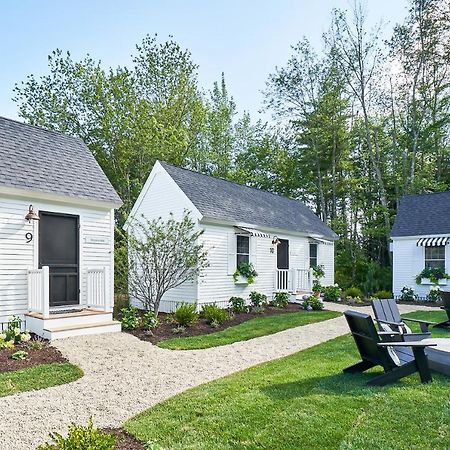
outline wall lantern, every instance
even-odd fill
[[[29,209],[27,215],[26,213],[25,220],[27,220],[29,222],[32,220],[40,220],[39,216],[37,215],[33,209],[33,205],[29,205]]]
[[[281,242],[278,238],[277,236],[274,236],[271,243],[272,245],[272,247],[270,249],[270,253],[274,253],[274,246],[278,246]]]

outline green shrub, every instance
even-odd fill
[[[259,293],[255,291],[252,291],[249,296],[250,300],[251,306],[257,308],[262,307],[267,304],[267,297],[265,294]]]
[[[158,319],[153,311],[146,311],[143,315],[142,320],[142,324],[145,329],[150,330],[154,329],[154,328],[158,327],[159,323]]]
[[[323,297],[325,301],[336,301],[340,299],[341,295],[341,291],[340,287],[336,284],[334,285],[326,286],[322,288]]]
[[[139,327],[140,323],[140,317],[138,308],[131,306],[121,309],[121,314],[122,330],[133,330]]]
[[[226,321],[229,317],[227,311],[218,307],[217,305],[213,304],[204,305],[202,309],[202,314],[209,324],[213,324],[217,327]]]
[[[28,352],[21,350],[20,350],[10,355],[11,359],[16,360],[25,360],[28,356]]]
[[[60,433],[51,433],[50,436],[53,442],[51,443],[47,443],[38,447],[38,450],[114,450],[116,443],[116,437],[93,427],[92,421],[91,419],[86,427],[74,424],[70,425],[67,438],[64,438]]]
[[[271,302],[272,305],[278,308],[283,308],[287,306],[289,302],[289,294],[286,292],[276,292]]]
[[[418,297],[415,293],[413,288],[406,286],[404,286],[401,290],[400,300],[405,301],[416,301]]]
[[[374,293],[373,296],[378,299],[392,299],[393,297],[392,292],[384,290],[381,290]]]
[[[244,299],[240,297],[231,297],[229,301],[229,305],[235,314],[247,312],[247,307]]]
[[[198,318],[198,314],[196,311],[196,303],[182,303],[178,305],[176,310],[173,315],[174,320],[181,326],[186,327],[191,326],[197,322]]]
[[[305,310],[322,310],[324,307],[323,302],[317,297],[313,295],[312,295],[305,299],[303,300],[302,305]]]
[[[427,296],[426,297],[426,301],[431,302],[438,302],[442,300],[441,291],[439,288],[431,288]]]
[[[240,264],[239,265],[233,275],[234,281],[237,281],[238,276],[242,276],[246,278],[247,278],[247,280],[248,284],[252,284],[254,282],[254,278],[258,276],[258,275],[252,264],[253,263],[244,263],[244,262]]]
[[[346,297],[353,297],[351,298],[361,297],[362,295],[361,289],[360,289],[357,287],[351,287],[347,289],[345,293]]]

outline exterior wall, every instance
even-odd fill
[[[272,297],[275,287],[275,277],[277,265],[276,249],[273,254],[270,251],[272,238],[250,236],[250,259],[258,274],[253,285],[239,285],[234,283],[233,274],[236,267],[234,249],[230,250],[229,240],[235,238],[235,231],[232,226],[211,224],[202,224],[205,231],[201,238],[208,252],[209,267],[203,273],[199,280],[198,300],[200,304],[214,302],[227,302],[232,295],[247,298],[251,291],[255,290]],[[289,268],[294,269],[309,269],[309,241],[307,237],[276,233],[277,238],[289,240]],[[322,284],[334,284],[334,245],[319,244],[318,263],[324,265],[326,276]],[[270,236],[274,236],[274,232],[267,232]],[[235,263],[230,267],[231,260]]]
[[[38,248],[39,226],[38,221],[26,222],[24,217],[28,209],[31,202],[36,212],[43,211],[79,215],[80,221],[80,305],[86,304],[86,274],[88,269],[106,267],[109,275],[107,282],[109,289],[108,295],[112,298],[113,292],[113,210],[73,206],[55,202],[34,200],[30,192],[30,197],[26,199],[15,197],[0,196],[0,322],[7,321],[11,315],[23,315],[27,310],[27,269],[38,268]],[[101,237],[98,243],[89,243],[89,236],[97,238]],[[34,239],[27,244],[26,233],[32,233]]]
[[[415,277],[424,269],[425,251],[425,247],[417,246],[417,241],[420,237],[411,237],[413,238],[393,239],[392,247],[393,253],[393,292],[394,296],[399,296],[403,287],[406,286],[413,288],[416,294],[423,299],[427,295],[430,289],[431,285],[416,285]],[[448,245],[446,247],[446,272],[450,272],[450,249]],[[440,290],[450,290],[450,285],[445,286],[440,286]]]
[[[149,177],[130,215],[133,220],[138,220],[143,216],[149,220],[158,219],[167,220],[172,212],[174,220],[180,220],[185,210],[190,212],[194,221],[198,221],[199,217],[199,213],[174,181],[160,165],[156,164]],[[161,302],[160,311],[165,312],[170,312],[175,308],[177,302],[197,302],[197,282],[193,281],[184,284],[167,292],[163,297]],[[130,297],[130,302],[137,307],[142,307],[142,305],[137,299]],[[131,222],[129,221],[127,227],[128,228]]]

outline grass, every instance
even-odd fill
[[[269,316],[263,316],[252,319],[242,323],[225,329],[225,330],[204,335],[185,337],[179,337],[162,341],[157,344],[161,347],[169,349],[188,350],[209,348],[229,344],[275,333],[287,329],[337,317],[341,314],[333,311],[314,311],[306,313],[304,312],[282,314]]]
[[[364,374],[343,374],[341,369],[359,360],[353,340],[347,335],[287,357],[257,366],[182,393],[140,414],[125,424],[125,429],[144,442],[151,442],[164,449],[226,450],[235,449],[288,449],[397,450],[418,449],[425,450],[450,448],[450,379],[435,373],[433,384],[421,385],[417,373],[387,387],[368,387],[364,384],[375,372],[380,373],[381,367]],[[436,313],[414,313],[416,318],[429,318]]]
[[[46,388],[71,382],[83,376],[83,371],[78,367],[69,363],[53,363],[51,364],[42,364],[15,371],[0,373],[0,397],[10,395],[15,393]]]
[[[445,312],[441,310],[437,309],[436,311],[418,311],[402,315],[405,317],[409,317],[411,318],[425,320],[438,323],[444,321],[447,317]],[[433,337],[445,337],[450,338],[450,329],[436,328],[431,327],[429,331],[432,331]],[[413,332],[420,332],[420,326],[411,322],[406,322]]]

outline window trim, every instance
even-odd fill
[[[248,259],[247,263],[250,263],[250,253],[251,249],[250,247],[251,243],[250,242],[251,236],[246,234],[237,234],[235,235],[236,243],[236,268],[239,267],[240,264],[238,260],[240,255],[243,256],[247,256]],[[238,251],[238,238],[240,237],[244,237],[248,239],[248,253],[242,253]]]
[[[319,264],[319,251],[318,245],[320,245],[316,242],[309,242],[309,248],[308,246],[309,252],[309,268],[317,267]],[[316,247],[316,256],[314,257],[311,256],[311,245],[315,245]],[[312,265],[311,262],[312,259],[315,259],[316,263],[315,265]]]
[[[429,249],[438,248],[436,247],[424,247],[424,266],[425,268],[429,267],[427,264],[428,261],[436,261],[443,262],[443,268],[445,272],[446,270],[446,246],[444,245],[440,246],[437,247],[442,247],[444,252],[443,258],[427,258],[427,250]]]

